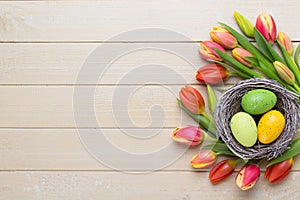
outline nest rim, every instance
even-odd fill
[[[277,82],[273,80],[262,79],[258,78],[244,80],[239,82],[225,92],[220,98],[215,108],[214,119],[217,131],[216,133],[217,137],[222,139],[229,149],[236,155],[245,160],[266,158],[269,160],[274,158],[283,153],[288,147],[288,146],[292,141],[297,130],[299,121],[299,103],[298,105],[299,96],[296,94],[288,90]],[[243,111],[241,107],[241,97],[247,92],[254,89],[266,89],[274,92],[277,97],[277,103],[272,110],[278,110],[285,116],[285,126],[283,131],[277,139],[269,144],[261,144],[258,140],[254,146],[250,147],[244,147],[235,139],[231,131],[229,123],[233,115],[239,111]]]

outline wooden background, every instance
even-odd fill
[[[175,0],[165,1],[107,0],[105,1],[0,1],[0,146],[0,199],[158,199],[167,200],[210,199],[299,199],[300,160],[296,158],[293,173],[281,184],[271,186],[262,177],[255,189],[245,192],[239,190],[234,184],[234,176],[217,186],[212,186],[208,180],[208,170],[195,172],[189,165],[190,157],[197,152],[197,148],[190,149],[173,164],[156,172],[137,174],[116,171],[98,162],[89,154],[80,141],[75,127],[72,103],[74,87],[96,87],[88,82],[76,86],[76,77],[85,60],[97,46],[116,35],[131,30],[146,28],[164,28],[186,35],[195,43],[209,38],[208,34],[211,28],[219,21],[234,25],[233,11],[237,10],[253,21],[259,13],[268,12],[275,17],[279,30],[287,32],[296,44],[300,41],[300,27],[299,18],[300,2],[296,0],[285,1],[279,0],[270,1],[254,0],[250,1],[208,0],[193,0],[185,1]],[[143,83],[138,81],[119,84],[119,80],[127,73],[137,66],[154,63],[166,65],[182,75],[188,83],[196,84],[194,78],[196,70],[177,57],[164,52],[150,51],[134,52],[124,56],[113,63],[97,85],[95,97],[95,109],[102,128],[113,143],[129,151],[146,153],[161,148],[166,144],[172,143],[171,132],[176,126],[187,123],[194,124],[191,119],[182,114],[175,101],[176,94],[185,83],[170,79],[163,86]],[[136,124],[120,127],[116,124],[112,111],[111,98],[116,87],[134,87],[139,88],[128,101],[130,118]],[[125,135],[122,130],[137,130],[142,127],[147,127],[151,120],[161,116],[149,114],[150,107],[157,104],[161,105],[165,112],[165,122],[159,133],[154,137],[142,140]],[[174,41],[166,39],[165,41],[149,41],[141,35],[136,40],[110,41],[117,46],[153,43],[168,43],[183,47],[192,41]],[[190,52],[193,62],[199,63],[197,67],[205,64],[194,51]],[[99,127],[87,126],[80,129],[92,130]],[[202,91],[205,95],[205,88],[197,86]],[[140,74],[146,78],[150,74]],[[231,85],[235,80],[231,80],[227,86]]]

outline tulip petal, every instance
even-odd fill
[[[217,184],[222,181],[229,177],[233,172],[236,166],[236,162],[232,160],[223,160],[213,167],[209,174],[209,178],[212,184]]]

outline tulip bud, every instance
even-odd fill
[[[236,177],[236,182],[237,186],[243,190],[247,190],[251,188],[255,185],[258,180],[260,176],[260,169],[257,165],[251,164],[247,164],[249,165],[244,166],[238,173]]]
[[[287,66],[282,63],[278,61],[274,61],[276,62],[273,62],[274,67],[281,79],[287,83],[291,85],[293,85],[295,82],[295,77],[293,73]]]
[[[247,19],[239,13],[235,11],[234,14],[235,19],[240,29],[246,36],[251,37],[253,38],[254,36],[254,27],[252,23]]]
[[[204,59],[209,60],[223,61],[222,60],[222,58],[215,52],[213,48],[219,49],[221,51],[225,52],[225,49],[217,43],[212,41],[202,41],[204,42],[200,42],[200,47],[198,51],[200,56]]]
[[[190,162],[192,166],[192,167],[200,169],[207,168],[211,167],[214,163],[216,160],[217,155],[214,151],[205,149],[206,150],[203,150],[193,156]]]
[[[238,44],[237,39],[230,33],[224,28],[219,26],[215,26],[210,33],[210,35],[213,41],[216,42],[226,49],[230,49],[235,48]]]
[[[224,82],[229,76],[230,75],[228,70],[226,68],[219,64],[208,64],[198,69],[196,76],[196,78],[199,82],[207,84],[216,85]]]
[[[289,158],[291,159],[286,160],[270,166],[271,167],[268,167],[265,173],[265,175],[264,177],[268,179],[268,182],[274,184],[278,183],[284,179],[290,172],[293,165],[293,158]]]
[[[183,104],[191,113],[196,114],[201,114],[204,112],[205,104],[204,100],[202,96],[199,91],[192,87],[188,85],[186,86],[180,90],[179,96],[181,101]]]
[[[256,21],[256,27],[257,29],[270,44],[273,44],[276,39],[276,26],[275,22],[273,18],[270,14],[269,14],[264,13],[259,15]]]
[[[199,144],[203,142],[204,137],[199,128],[194,126],[185,126],[187,127],[180,128],[176,128],[173,132],[172,138],[177,142],[187,145],[192,146],[194,146]]]
[[[234,170],[236,167],[236,161],[234,160],[223,160],[215,165],[212,169],[209,174],[209,178],[212,184],[217,184],[222,181],[229,177],[234,171]]]
[[[238,61],[244,65],[248,67],[252,67],[254,65],[245,59],[248,57],[253,57],[253,55],[248,51],[242,48],[236,48],[232,50],[232,54],[233,58],[234,58]]]
[[[293,53],[293,45],[290,38],[286,33],[280,32],[278,35],[278,40],[282,46],[288,53],[291,57]]]

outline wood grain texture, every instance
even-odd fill
[[[2,71],[0,78],[0,84],[76,84],[76,79],[81,69],[85,67],[89,67],[89,73],[84,75],[85,81],[79,84],[143,84],[157,81],[161,84],[179,84],[196,83],[195,76],[197,69],[202,65],[206,64],[199,56],[197,52],[198,47],[198,43],[158,43],[128,44],[124,43],[102,44],[49,44],[0,44],[0,51],[3,52],[0,56],[0,64]],[[89,55],[94,51],[100,53],[99,58],[93,60],[93,63],[87,64],[87,62],[93,58]],[[92,77],[97,71],[99,74],[99,80],[93,82]],[[119,54],[113,54],[117,49],[125,49]],[[163,79],[155,80],[159,73]],[[108,54],[103,55],[102,46]],[[109,57],[109,63],[104,61]],[[134,77],[129,79],[124,76]]]
[[[89,73],[83,74],[84,80],[79,83],[84,84],[137,85],[153,83],[158,84],[199,84],[195,79],[196,71],[201,67],[209,63],[201,59],[197,52],[198,48],[198,43],[123,43],[101,44],[77,43],[69,44],[46,43],[36,44],[10,44],[0,44],[0,65],[1,69],[0,80],[0,84],[11,85],[77,85],[76,80],[81,69],[89,67]],[[99,52],[100,56],[91,63],[87,62],[92,59],[91,52]],[[231,78],[225,84],[231,84],[236,82],[238,78]],[[95,72],[100,74],[98,81],[92,81]],[[116,49],[125,49],[121,54],[114,54]],[[101,46],[108,52],[105,56],[101,53]],[[110,62],[106,63],[104,59],[111,56]]]
[[[114,170],[109,166],[110,162],[104,164],[100,157],[97,158],[86,150],[90,149],[84,145],[84,141],[80,140],[77,130],[73,129],[0,129],[0,171],[5,170],[56,170],[81,170],[88,171],[93,170],[110,171]],[[178,144],[174,142],[171,137],[173,129],[156,129],[148,130],[126,129],[102,129],[102,132],[111,145],[128,152],[143,154],[147,155],[165,148],[171,148],[174,153],[181,149],[178,153],[179,158],[175,157],[168,165],[161,166],[161,170],[166,171],[199,171],[192,168],[189,163],[192,156],[200,150],[202,146],[193,147],[186,149],[182,149],[183,145]],[[133,160],[127,158],[123,158],[117,155],[111,155],[111,159],[119,159],[120,165],[123,163],[133,162]],[[293,171],[300,171],[300,166],[299,157],[295,157]],[[160,159],[167,159],[172,154],[161,154]],[[143,171],[128,167],[126,171]],[[152,134],[146,138],[145,131],[151,131]],[[105,141],[98,140],[97,145],[102,145]],[[225,159],[221,155],[218,160]],[[85,131],[94,131],[91,129]],[[203,172],[208,170],[199,170]]]
[[[298,188],[290,186],[299,181],[300,177],[299,171],[291,175],[281,184],[271,186],[263,179],[262,175],[260,180],[253,190],[244,192],[235,186],[234,179],[234,175],[221,184],[214,186],[209,182],[207,173],[179,172],[158,172],[147,174],[128,174],[120,172],[29,172],[0,172],[0,199],[43,199],[47,200],[66,199],[108,199],[112,200],[127,199],[135,200],[146,199],[155,199],[160,200],[170,199],[174,200],[201,199],[264,199],[269,200],[284,199],[300,199]]]
[[[212,26],[216,25],[219,20],[233,25],[235,23],[232,15],[234,10],[238,10],[250,19],[254,23],[258,14],[264,12],[271,12],[276,18],[279,30],[283,30],[288,33],[294,40],[299,40],[300,36],[298,31],[300,27],[297,16],[300,5],[299,1],[293,0],[288,3],[278,0],[272,1],[272,5],[267,1],[262,1],[258,0],[243,2],[236,0],[232,1],[229,5],[227,1],[214,2],[207,0],[193,0],[188,2],[176,1],[153,1],[143,2],[133,0],[129,1],[89,1],[85,2],[67,1],[23,2],[0,2],[1,11],[0,16],[1,17],[0,30],[1,41],[13,41],[17,42],[30,41],[36,42],[43,41],[51,42],[56,41],[62,42],[71,41],[104,41],[109,39],[118,34],[137,29],[152,28],[161,28],[171,30],[182,34],[196,41],[208,39],[208,32]],[[150,39],[141,35],[129,40],[136,41],[149,41]],[[172,37],[166,36],[159,40],[175,40]],[[154,36],[151,40],[157,40]],[[124,40],[129,41],[125,37]]]
[[[176,104],[175,98],[180,88],[186,84],[197,84],[194,78],[197,69],[207,63],[200,59],[197,53],[197,42],[209,39],[209,30],[220,21],[225,22],[237,28],[232,15],[234,10],[241,12],[253,22],[259,13],[268,12],[274,16],[279,30],[288,33],[296,44],[300,39],[298,17],[300,6],[299,0],[292,0],[287,2],[276,0],[271,2],[256,0],[244,2],[238,0],[226,1],[193,0],[186,2],[177,0],[173,1],[104,1],[0,1],[0,185],[0,199],[43,199],[47,200],[68,199],[174,199],[182,200],[197,199],[300,199],[299,188],[296,183],[300,180],[300,162],[297,156],[292,172],[285,181],[278,185],[270,186],[262,177],[253,190],[243,192],[235,186],[234,177],[217,186],[209,184],[207,170],[194,171],[189,165],[190,157],[198,151],[198,147],[189,149],[178,159],[159,171],[146,174],[136,174],[119,172],[96,160],[85,148],[76,131],[73,95],[77,88],[95,89],[93,102],[84,102],[78,106],[80,111],[86,111],[88,105],[92,104],[98,124],[91,123],[90,115],[84,113],[77,118],[85,123],[79,126],[80,130],[88,131],[101,130],[112,145],[132,153],[148,153],[163,148],[169,143],[173,153],[182,147],[171,140],[171,133],[174,127],[195,123],[190,117],[182,113]],[[101,45],[105,45],[106,53],[92,61],[90,73],[84,74],[84,81],[76,82],[77,76],[89,55]],[[106,56],[115,58],[97,82],[92,80],[93,73],[103,69]],[[137,29],[145,30],[143,34],[119,37],[113,36]],[[163,30],[152,34],[147,28],[167,29],[175,34],[162,34]],[[114,156],[119,163],[129,163],[130,159]],[[153,162],[157,162],[168,157],[162,154]],[[229,79],[227,88],[239,79]],[[204,86],[196,86],[206,96]],[[126,50],[124,55],[115,54],[119,50]],[[104,141],[94,141],[98,145],[102,145]],[[131,173],[137,171],[128,169]],[[82,99],[88,98],[83,95]]]
[[[75,86],[85,90],[95,89],[94,99],[85,101],[77,105],[80,112],[74,111],[73,106],[74,101],[73,96],[74,87],[64,86],[4,86],[0,87],[1,98],[0,99],[0,127],[68,127],[113,128],[123,127],[132,128],[138,128],[147,127],[151,128],[160,127],[174,127],[186,124],[193,123],[192,119],[180,110],[176,102],[176,98],[180,89],[183,86],[146,86],[139,85],[135,86]],[[95,125],[92,121],[92,114],[84,112],[90,105],[94,107],[94,111],[99,124]],[[207,89],[203,86],[195,86],[202,92],[205,97]],[[82,123],[75,127],[74,118],[74,113]],[[88,97],[80,95],[79,98],[84,99]]]

